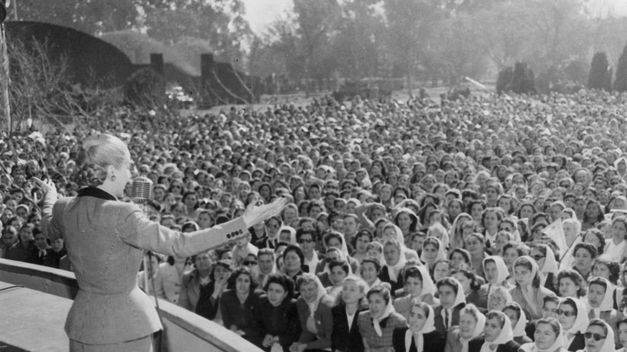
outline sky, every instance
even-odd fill
[[[293,4],[292,0],[243,0],[246,7],[246,17],[250,24],[253,31],[258,34],[262,33],[267,29],[268,25],[274,21],[282,13],[292,10]],[[591,0],[593,12],[605,17],[610,12],[617,16],[627,16],[627,0]]]
[[[292,11],[293,5],[292,0],[243,0],[246,8],[246,18],[249,22],[252,29],[256,33],[263,33],[268,26],[270,24],[280,16],[280,14],[286,11]]]

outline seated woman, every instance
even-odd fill
[[[378,278],[381,268],[381,264],[377,259],[373,258],[367,258],[363,260],[359,269],[359,273],[361,277],[368,285],[368,289],[380,284],[383,282]]]
[[[367,295],[369,310],[359,313],[358,320],[359,329],[364,341],[365,350],[373,352],[380,352],[387,351],[393,346],[392,339],[394,329],[407,326],[407,321],[403,316],[395,312],[392,303],[392,298],[387,284],[373,287],[368,291]]]
[[[422,250],[420,259],[429,269],[430,272],[433,271],[435,263],[440,260],[446,259],[446,251],[441,241],[437,238],[428,236],[424,242],[422,246]]]
[[[345,261],[334,261],[329,264],[329,269],[330,273],[329,278],[331,285],[325,288],[328,295],[335,301],[342,290],[342,285],[345,278],[351,273],[349,264]]]
[[[566,352],[563,346],[562,328],[556,318],[542,318],[537,321],[535,325],[534,342],[530,342],[525,344],[520,347],[520,352]]]
[[[504,287],[507,289],[511,288],[507,280],[510,275],[509,271],[502,257],[498,256],[488,256],[482,261],[483,270],[485,277],[486,283],[481,286],[479,290],[478,290],[473,302],[482,308],[487,308],[487,299],[490,293],[497,287]]]
[[[585,339],[583,335],[589,323],[587,307],[583,301],[579,299],[570,297],[563,300],[560,304],[558,310],[559,321],[562,327],[564,342],[564,346],[568,351],[573,352],[577,351],[585,347]]]
[[[534,259],[528,256],[520,256],[514,263],[514,275],[516,283],[516,287],[510,290],[513,301],[518,302],[527,315],[528,318],[534,320],[542,317],[542,309],[545,296],[556,296],[553,292],[541,285],[541,279],[537,264]]]
[[[484,330],[484,335],[473,339],[469,343],[468,348],[468,352],[518,352],[519,345],[513,340],[513,333],[510,320],[503,312],[497,311],[492,311],[486,314],[486,324]],[[491,348],[494,344],[497,348]]]
[[[414,301],[424,302],[431,305],[435,305],[434,297],[436,293],[436,288],[431,278],[428,274],[426,267],[421,265],[422,266],[410,266],[404,270],[404,278],[405,286],[404,290],[407,295],[394,299],[393,303],[395,311],[407,319],[408,317]]]
[[[231,276],[232,271],[231,260],[219,260],[214,266],[210,276],[210,282],[206,285],[201,287],[198,300],[196,307],[196,313],[210,320],[221,322],[220,301],[223,292],[227,289],[229,277]]]
[[[590,280],[588,286],[588,302],[590,309],[588,316],[591,319],[601,319],[609,324],[614,329],[618,321],[622,319],[622,313],[613,308],[613,293],[614,291],[613,286],[607,279],[600,277],[595,277]],[[615,341],[618,342],[618,337]]]
[[[487,296],[480,293],[481,286],[483,285],[483,279],[478,277],[473,271],[468,270],[464,269],[461,269],[453,273],[453,277],[457,279],[461,284],[463,289],[466,296],[466,302],[471,303],[483,310],[485,310],[487,306]]]
[[[332,336],[331,337],[333,351],[362,352],[364,351],[363,339],[360,333],[357,318],[360,312],[365,309],[366,304],[365,299],[365,295],[369,288],[366,282],[357,276],[349,275],[344,281],[338,304],[332,308],[333,322]]]
[[[563,298],[567,297],[576,298],[580,298],[585,296],[586,292],[585,288],[585,284],[583,277],[579,273],[579,272],[573,269],[562,269],[558,274],[557,279],[558,295]]]
[[[384,247],[384,257],[385,263],[380,272],[379,277],[382,282],[386,282],[390,284],[392,294],[403,287],[404,284],[401,272],[404,268],[407,262],[405,255],[402,250],[403,246],[396,239],[386,240]]]
[[[460,315],[459,326],[455,326],[448,332],[447,337],[445,352],[459,352],[468,351],[468,345],[469,341],[480,336],[483,332],[486,319],[476,306],[472,304],[468,304],[461,310]]]
[[[279,345],[276,347],[282,347],[284,351],[288,351],[290,346],[298,339],[301,330],[296,305],[296,301],[292,299],[294,287],[292,280],[287,275],[280,273],[273,273],[268,276],[265,287],[266,294],[261,297],[257,308],[256,321],[257,329],[259,335],[258,346],[266,351],[270,351],[274,345]]]
[[[590,322],[584,334],[586,340],[586,344],[585,348],[578,351],[587,352],[615,352],[614,341],[615,341],[613,329],[606,322],[600,319],[592,319]]]
[[[426,352],[444,352],[445,342],[444,336],[438,333],[435,328],[434,319],[435,314],[432,307],[425,303],[416,301],[412,305],[409,316],[409,327],[399,327],[394,330],[393,335],[393,344],[394,350],[403,352],[407,351]]]
[[[229,289],[223,293],[219,303],[222,314],[223,325],[228,329],[235,332],[250,342],[257,344],[259,338],[255,324],[255,319],[256,307],[258,306],[260,297],[264,292],[256,289],[252,274],[247,267],[242,267],[235,270],[229,279]]]
[[[298,278],[297,285],[300,295],[296,303],[300,324],[302,328],[298,341],[293,343],[290,348],[290,352],[301,352],[305,350],[322,350],[331,347],[331,337],[333,326],[333,321],[331,309],[334,303],[331,297],[326,292],[319,279],[315,274],[309,273],[304,273]]]
[[[606,254],[598,256],[593,266],[592,273],[593,278],[594,276],[602,277],[608,280],[612,286],[614,291],[613,296],[613,308],[620,311],[619,306],[623,298],[623,287],[617,286],[620,275],[621,268],[619,263],[611,260]]]
[[[506,305],[503,311],[509,318],[513,328],[514,341],[520,345],[531,342],[533,341],[528,337],[526,333],[526,329],[528,321],[524,312],[518,304],[513,302]]]

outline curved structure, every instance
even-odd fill
[[[0,259],[0,306],[9,308],[5,320],[5,312],[0,320],[0,348],[3,344],[30,351],[66,351],[69,344],[67,337],[63,329],[66,316],[78,288],[73,272],[4,259]],[[224,327],[168,302],[160,299],[159,310],[165,329],[164,340],[168,351],[221,351],[225,352],[262,351],[256,347]]]

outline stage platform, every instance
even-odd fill
[[[45,351],[49,352],[60,351],[68,351],[69,344],[67,336],[64,331],[65,320],[72,303],[72,300],[0,281],[0,352],[35,351]]]

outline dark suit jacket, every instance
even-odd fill
[[[310,308],[302,297],[298,298],[296,305],[301,328],[301,332],[299,337],[298,342],[307,344],[307,349],[323,349],[331,347],[331,338],[333,326],[332,308],[334,304],[333,300],[330,296],[325,295],[318,304],[316,311],[314,313],[314,317],[316,329],[316,334],[309,331],[306,326],[308,317],[310,316]]]
[[[444,319],[442,316],[442,305],[435,307],[434,311],[435,315],[434,316],[434,322],[436,330],[446,336],[446,334],[449,329],[445,327],[444,323]],[[466,305],[460,304],[452,309],[452,317],[448,318],[452,320],[449,324],[450,328],[451,327],[459,325],[460,313],[461,309]]]
[[[499,344],[495,352],[518,352],[519,346],[515,341],[510,341],[505,344]],[[479,338],[472,339],[469,343],[469,348],[468,352],[480,352],[482,346],[484,342],[484,337],[477,337]]]
[[[568,347],[567,350],[573,352],[580,350],[583,350],[585,347],[585,338],[583,334],[578,332],[575,336],[575,337],[571,343]]]
[[[333,324],[333,330],[331,338],[332,340],[332,351],[353,352],[363,352],[364,350],[363,340],[359,330],[358,321],[359,310],[357,311],[350,327],[349,328],[344,304],[340,302],[340,304],[332,308]]]
[[[245,333],[243,337],[252,343],[256,344],[260,343],[256,321],[257,308],[259,305],[260,296],[264,293],[260,289],[250,293],[242,305],[233,290],[227,290],[222,295],[220,301],[220,307],[224,326],[229,329],[234,326]]]
[[[398,290],[403,288],[404,284],[401,273],[400,272],[395,283],[390,278],[388,271],[388,266],[384,265],[381,270],[379,274],[379,278],[382,282],[386,282],[390,283],[391,287],[390,293],[391,291],[393,294]]]
[[[423,335],[424,341],[423,352],[444,352],[446,341],[445,337],[441,334],[434,330],[433,332]],[[405,345],[405,336],[408,329],[406,326],[402,328],[396,328],[393,333],[393,346],[396,352],[406,352],[408,346]]]
[[[267,296],[264,295],[260,297],[255,319],[259,335],[259,347],[269,352],[271,347],[266,348],[262,346],[263,338],[268,334],[272,336],[278,336],[280,345],[282,346],[284,351],[288,351],[290,345],[298,339],[301,329],[296,306],[296,301],[292,299],[287,298],[277,307],[273,306],[268,300]]]
[[[69,338],[87,344],[112,344],[142,338],[163,328],[153,302],[137,285],[136,275],[143,257],[143,250],[150,250],[160,253],[181,257],[186,257],[223,244],[244,234],[247,226],[241,218],[208,229],[186,233],[175,231],[149,220],[140,207],[134,204],[119,201],[112,195],[97,188],[89,188],[79,191],[78,197],[55,200],[53,194],[46,194],[43,207],[42,229],[52,241],[63,236],[71,264],[77,280],[79,289],[67,318],[65,328]]]

